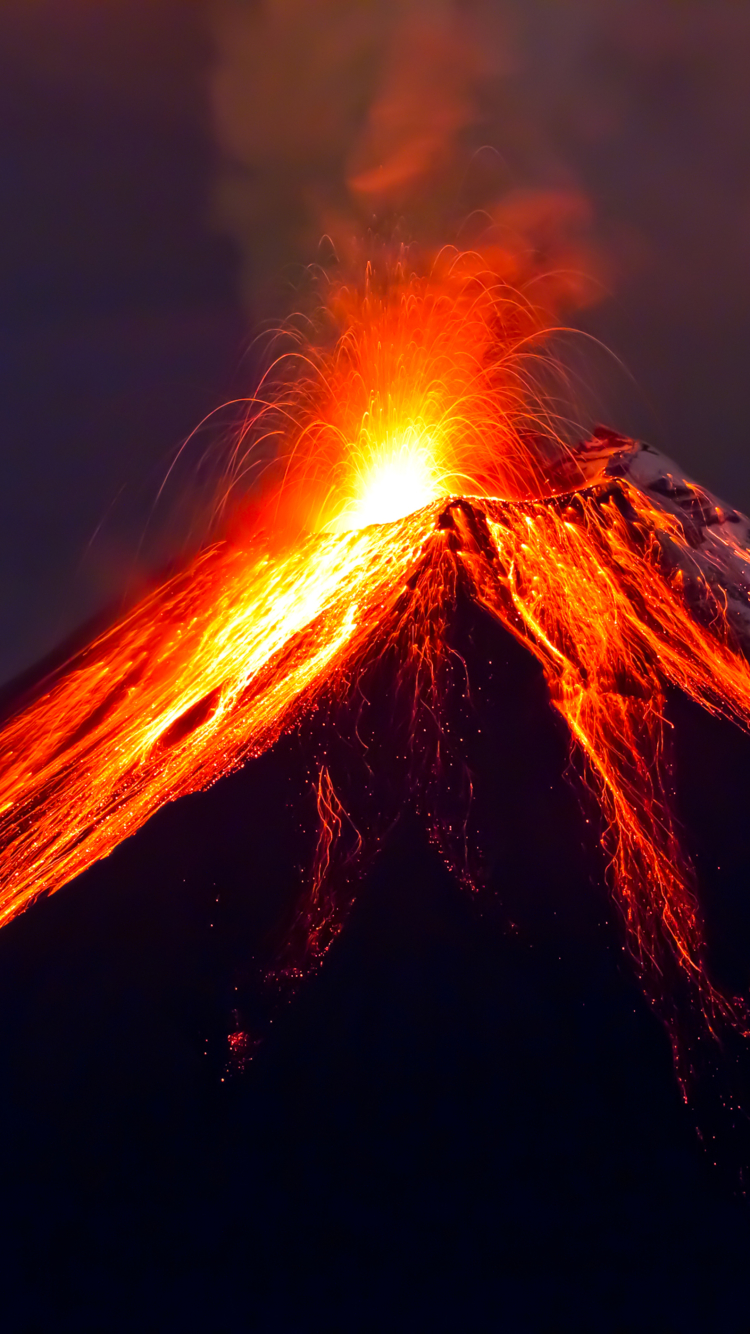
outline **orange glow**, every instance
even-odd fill
[[[410,425],[394,440],[387,440],[357,461],[353,469],[350,500],[342,505],[328,525],[332,531],[339,532],[375,524],[389,523],[406,516],[430,503],[444,493],[443,479],[436,466],[434,443],[429,436]]]
[[[107,854],[169,800],[205,787],[264,749],[323,697],[334,705],[350,695],[372,655],[396,649],[400,683],[442,728],[441,673],[446,627],[459,583],[537,657],[601,804],[612,888],[645,991],[669,1021],[668,993],[677,978],[713,1035],[726,1025],[749,1030],[744,1002],[720,995],[705,972],[701,922],[690,871],[677,841],[663,774],[664,689],[673,684],[711,711],[750,727],[750,668],[730,628],[723,594],[703,574],[683,522],[627,480],[606,476],[607,446],[568,449],[553,414],[533,392],[543,322],[538,312],[480,273],[475,260],[454,258],[440,278],[400,280],[334,293],[333,310],[344,329],[334,346],[307,350],[308,375],[270,409],[287,423],[279,489],[268,502],[267,524],[305,516],[307,531],[271,548],[262,531],[214,543],[74,659],[2,731],[4,766],[0,779],[0,920],[7,921],[43,892],[52,892]],[[325,768],[317,788],[321,835],[309,895],[308,956],[320,954],[333,931],[324,888],[333,848],[348,818]]]
[[[549,355],[549,313],[517,294],[481,256],[445,250],[436,258],[429,278],[408,272],[403,262],[376,268],[368,264],[362,284],[333,287],[315,338],[308,330],[299,352],[280,361],[295,368],[291,389],[277,390],[251,414],[250,447],[237,448],[234,476],[253,475],[254,438],[273,436],[278,443],[273,524],[284,531],[343,530],[399,519],[444,495],[529,496],[577,486],[590,477],[592,465],[565,444],[570,428],[556,405],[566,393],[563,373]],[[498,252],[489,257],[499,271],[511,261]]]

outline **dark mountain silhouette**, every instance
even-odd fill
[[[472,681],[471,707],[454,706],[475,786],[471,816],[487,887],[472,897],[449,875],[415,811],[404,809],[363,877],[345,930],[293,1002],[271,1014],[266,1039],[242,1072],[227,1073],[228,1035],[254,1011],[260,977],[288,920],[315,843],[314,777],[320,748],[343,764],[346,736],[322,710],[266,754],[208,790],[165,807],[133,838],[54,897],[40,902],[0,932],[0,1035],[5,1327],[14,1329],[441,1330],[742,1330],[748,1302],[746,1207],[736,1195],[736,1148],[726,1125],[719,1148],[698,1139],[674,1077],[668,1038],[636,986],[604,882],[596,813],[570,766],[567,732],[549,705],[541,668],[498,624],[460,598],[451,631]],[[745,888],[750,838],[743,803],[750,740],[673,694],[674,782],[685,842],[698,866],[713,969],[726,986],[744,982],[750,930]],[[372,707],[388,718],[386,681]]]

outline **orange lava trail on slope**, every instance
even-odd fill
[[[0,777],[2,920],[9,920],[38,893],[59,888],[134,832],[165,802],[205,786],[269,744],[289,725],[362,634],[367,634],[399,591],[435,521],[429,511],[395,525],[394,540],[385,541],[383,528],[313,536],[288,556],[278,559],[223,543],[201,554],[194,564],[153,593],[126,618],[94,642],[30,708],[9,722],[2,733],[4,768]]]
[[[750,729],[750,668],[729,621],[722,595],[696,562],[683,522],[624,478],[607,476],[596,450],[567,451],[525,403],[526,353],[540,330],[537,314],[470,269],[437,290],[419,279],[379,288],[369,282],[336,347],[310,357],[318,378],[305,384],[290,428],[283,489],[273,499],[277,516],[314,508],[317,531],[270,546],[262,533],[214,543],[77,656],[3,729],[0,786],[0,921],[8,921],[41,893],[55,891],[116,847],[168,801],[206,786],[269,746],[319,701],[346,699],[372,655],[396,648],[415,700],[440,720],[440,662],[458,583],[540,659],[553,704],[566,721],[600,803],[612,886],[643,987],[670,1026],[679,1074],[680,1049],[669,996],[685,992],[710,1033],[750,1027],[744,1001],[720,994],[705,971],[702,926],[690,867],[680,849],[668,798],[664,763],[665,687],[675,685],[707,709]],[[317,792],[322,829],[309,902],[321,917],[331,845],[347,814],[324,769]]]
[[[692,874],[679,845],[664,780],[665,685],[676,686],[713,713],[750,726],[750,669],[725,621],[721,599],[703,583],[705,625],[684,599],[680,567],[664,571],[663,537],[685,556],[680,521],[660,512],[634,488],[620,481],[545,503],[487,504],[485,514],[494,560],[481,559],[474,567],[478,599],[526,644],[543,665],[552,701],[567,723],[573,740],[584,754],[605,821],[604,846],[610,861],[612,887],[624,919],[629,945],[645,990],[669,1023],[679,1074],[679,1039],[669,993],[676,982],[696,1006],[714,1037],[728,1024],[748,1035],[748,1013],[743,1000],[726,998],[713,986],[704,968],[704,941]]]

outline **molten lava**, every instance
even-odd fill
[[[567,447],[560,423],[533,386],[543,361],[542,315],[463,257],[432,279],[369,276],[362,290],[339,289],[331,305],[342,330],[336,341],[311,346],[293,387],[254,409],[248,429],[275,434],[282,443],[261,526],[214,542],[44,683],[30,703],[4,725],[0,786],[0,916],[6,922],[41,894],[54,892],[135,832],[166,802],[206,786],[269,746],[320,700],[334,707],[354,693],[366,665],[387,651],[396,656],[398,685],[413,701],[415,740],[420,711],[428,711],[436,729],[430,770],[440,770],[446,620],[460,585],[534,654],[543,665],[552,705],[564,717],[600,802],[612,886],[643,987],[669,1023],[678,1060],[679,1036],[670,1016],[669,988],[684,990],[710,1032],[749,1028],[744,1003],[721,994],[706,975],[701,920],[690,868],[679,847],[664,777],[664,691],[676,685],[705,708],[750,729],[750,669],[743,650],[750,555],[739,519],[694,486],[637,481],[647,452],[602,431],[587,446]],[[343,800],[323,767],[318,788],[321,836],[308,894],[281,972],[297,977],[325,951],[338,910],[325,892],[336,843],[349,823]],[[346,857],[360,854],[361,834],[351,827]],[[237,453],[235,476],[246,470],[249,455]],[[436,815],[432,832],[447,842]]]

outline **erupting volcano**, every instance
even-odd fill
[[[365,821],[352,816],[350,796],[323,756],[316,785],[320,830],[314,864],[286,944],[266,975],[275,986],[292,987],[324,954],[352,902],[357,871],[407,798],[420,809],[449,866],[472,889],[476,880],[464,799],[453,799],[447,773],[460,758],[460,738],[446,702],[446,678],[458,666],[448,630],[459,594],[473,600],[540,661],[551,707],[563,717],[599,808],[610,883],[641,985],[668,1026],[682,1089],[688,1087],[692,1057],[679,1015],[692,1013],[702,1034],[749,1033],[745,1002],[722,993],[707,974],[697,887],[677,835],[669,793],[664,691],[675,686],[708,710],[750,730],[750,546],[747,520],[677,474],[666,459],[603,428],[576,444],[560,417],[542,312],[475,257],[447,254],[422,278],[404,265],[369,267],[361,283],[335,288],[328,308],[338,336],[315,338],[283,360],[296,371],[284,388],[253,399],[234,451],[219,509],[225,532],[33,691],[2,729],[0,904],[4,923],[105,856],[170,800],[204,787],[262,752],[313,709],[324,709],[367,764],[388,763],[389,810],[373,795]],[[388,681],[393,713],[392,748],[361,726],[361,708],[375,679]],[[238,501],[246,476],[255,479],[252,504]],[[231,1043],[240,1057],[252,1042],[240,1031]]]

